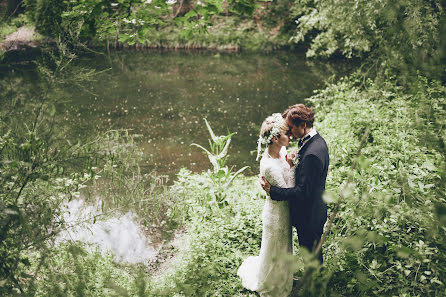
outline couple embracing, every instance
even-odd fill
[[[281,114],[276,113],[266,118],[262,124],[259,138],[257,159],[259,158],[262,145],[266,146],[260,162],[260,182],[262,187],[269,195],[266,199],[262,214],[262,220],[263,226],[261,247],[259,256],[249,256],[238,269],[238,274],[241,278],[243,286],[249,290],[256,291],[263,297],[285,297],[290,294],[293,284],[293,265],[292,260],[293,250],[292,225],[297,229],[299,245],[313,252],[321,238],[327,217],[327,208],[322,199],[329,163],[328,149],[325,141],[313,127],[314,115],[312,109],[302,104],[297,104],[290,107]],[[287,153],[286,148],[289,143],[290,136],[299,139],[299,152]],[[318,255],[319,260],[322,264],[322,250]]]

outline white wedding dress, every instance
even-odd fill
[[[262,212],[262,218],[263,226],[261,247],[259,256],[251,256],[246,259],[239,268],[237,273],[241,278],[243,286],[249,290],[256,291],[263,297],[285,297],[289,295],[292,289],[293,278],[292,259],[293,250],[292,239],[292,230],[290,220],[290,215],[288,201],[274,201],[268,195]],[[270,158],[265,152],[260,163],[260,174],[266,177],[269,183],[274,186],[285,188],[293,187],[295,182],[294,172],[295,168],[290,168],[285,159],[286,150],[283,148],[281,152],[282,157],[279,159]]]

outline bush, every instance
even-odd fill
[[[27,13],[34,22],[38,32],[46,36],[54,37],[58,37],[62,32],[62,14],[65,10],[67,6],[66,7],[65,1],[51,0],[26,0],[25,3]]]
[[[398,296],[415,295],[440,296],[445,289],[443,281],[445,274],[445,238],[443,218],[436,213],[436,207],[445,204],[445,194],[440,175],[444,176],[445,160],[438,142],[443,133],[444,116],[440,120],[439,115],[444,113],[444,106],[439,107],[438,103],[446,95],[446,89],[435,82],[427,84],[426,79],[420,78],[418,92],[411,94],[395,84],[390,77],[386,85],[379,85],[369,82],[364,90],[359,89],[354,80],[345,80],[331,86],[309,99],[316,107],[320,120],[318,128],[326,138],[331,151],[331,166],[326,188],[333,203],[343,190],[347,199],[341,203],[341,210],[326,243],[326,270],[322,272],[323,277],[313,278],[301,293],[302,296],[315,295]],[[349,169],[353,154],[357,150],[361,136],[367,126],[371,131],[359,162],[359,168],[353,173]],[[353,175],[354,187],[347,189],[341,186],[349,174]],[[327,288],[319,292],[314,288]],[[432,133],[425,135],[432,128]]]
[[[212,182],[206,174],[197,175],[183,169],[178,175],[178,179],[174,187],[190,206],[190,220],[186,225],[188,244],[182,246],[178,252],[177,258],[167,273],[163,274],[159,280],[153,284],[154,288],[153,294],[157,296],[215,296],[236,296],[245,293],[236,272],[242,261],[248,255],[258,254],[260,246],[262,228],[260,215],[263,205],[261,189],[257,183],[257,178],[238,177],[226,192],[229,205],[210,216],[208,214],[208,208],[202,204]]]
[[[399,71],[401,76],[407,76],[416,70],[423,71],[424,75],[438,79],[444,72],[439,63],[439,59],[441,55],[440,40],[445,31],[441,27],[441,23],[444,18],[444,5],[440,0],[422,1],[412,1],[394,0],[358,1],[318,0],[314,1],[295,1],[293,9],[293,15],[296,19],[297,27],[292,42],[305,42],[311,45],[307,52],[307,57],[329,57],[337,54],[341,54],[346,57],[366,57],[370,55],[372,64],[380,71],[390,67]]]
[[[73,296],[86,297],[115,296],[129,293],[133,296],[143,296],[148,285],[142,277],[143,273],[143,267],[131,267],[119,266],[114,263],[112,255],[102,255],[98,252],[86,249],[81,243],[64,243],[48,251],[48,258],[40,269],[40,277],[32,296]]]

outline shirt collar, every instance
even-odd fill
[[[313,127],[306,135],[299,140],[300,144],[299,146],[302,147],[314,136],[318,133],[317,132],[315,128]]]
[[[307,137],[309,134],[310,138],[316,135],[317,133],[316,129],[313,127],[303,138]]]

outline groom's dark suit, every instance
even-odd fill
[[[271,186],[270,193],[271,199],[279,201],[288,199],[290,207],[292,225],[296,227],[298,232],[299,245],[307,248],[308,250],[313,251],[323,232],[323,228],[327,218],[327,207],[321,198],[324,190],[329,164],[329,158],[328,149],[325,140],[318,134],[316,134],[304,144],[299,153],[299,163],[296,169],[295,178],[295,187],[291,188],[280,188]],[[322,263],[322,252],[318,257]]]

